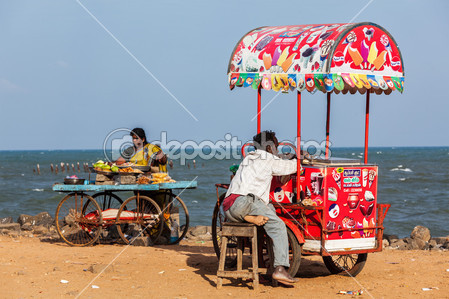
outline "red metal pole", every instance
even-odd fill
[[[331,93],[327,93],[327,108],[326,127],[326,142],[325,155],[325,159],[328,159],[329,157],[329,135],[330,117],[330,107]]]
[[[261,131],[261,86],[259,86],[258,91],[258,96],[257,113],[257,133],[260,133]]]
[[[300,185],[301,159],[301,94],[298,90],[297,95],[297,143],[296,147],[297,165],[297,173],[296,192],[297,200],[299,203],[300,199],[300,193],[301,189]]]
[[[364,159],[364,163],[367,164],[368,162],[368,142],[369,124],[369,112],[370,96],[370,92],[371,91],[367,90],[366,97],[366,109],[365,128],[365,142]]]

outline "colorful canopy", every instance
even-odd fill
[[[311,92],[318,90],[324,92],[365,93],[367,89],[371,89],[378,94],[383,93],[389,94],[393,90],[403,91],[404,75],[402,56],[396,43],[393,38],[385,29],[373,23],[352,23],[344,24],[294,25],[257,28],[251,31],[242,38],[236,46],[231,56],[228,67],[228,77],[231,90],[236,86],[251,86],[257,90],[261,84],[262,89],[287,92],[296,89],[300,91],[305,89]]]

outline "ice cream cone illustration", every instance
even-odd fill
[[[358,75],[359,79],[362,83],[365,88],[369,89],[371,88],[371,84],[369,82],[367,78],[367,75],[361,74]]]
[[[281,55],[280,55],[278,60],[277,63],[278,66],[282,66],[282,65],[288,56],[289,52],[289,46],[287,47],[283,50]]]
[[[295,53],[294,53],[288,57],[282,64],[281,66],[284,72],[287,73],[288,69],[291,67],[293,59],[294,59],[297,54]]]
[[[358,66],[363,62],[363,58],[360,54],[358,50],[358,49],[350,47],[349,48],[349,53],[354,62],[355,66]]]
[[[371,44],[368,56],[368,59],[367,59],[370,64],[373,64],[375,59],[377,58],[378,51],[376,46],[376,42],[375,41]]]
[[[283,82],[280,77],[281,76],[273,74],[271,77],[271,86],[273,91],[279,91],[284,86]]]
[[[351,73],[350,76],[351,79],[354,83],[357,88],[362,88],[363,86],[363,84],[361,80],[360,82],[359,75],[357,74]]]
[[[271,68],[272,59],[271,54],[265,53],[263,55],[263,61],[266,72],[267,71]]]
[[[280,46],[278,46],[275,50],[273,56],[271,64],[273,66],[277,65],[277,62],[282,52],[281,53]]]
[[[338,185],[339,189],[341,189],[341,174],[336,171],[336,169],[333,169],[332,174],[333,178],[337,185]]]
[[[287,92],[289,88],[288,77],[286,74],[281,74],[279,77],[279,78],[282,83],[282,90],[285,92]]]
[[[368,46],[365,41],[364,39],[361,44],[361,50],[360,48],[361,55],[363,59],[363,62],[366,62],[369,55],[369,50],[370,50]]]
[[[369,173],[369,187],[371,188],[372,185],[376,176],[376,171],[374,170],[370,170]]]
[[[378,71],[381,67],[382,67],[386,60],[387,51],[383,50],[380,54],[373,62],[373,64]]]

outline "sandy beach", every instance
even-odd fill
[[[216,272],[218,264],[211,242],[192,242],[182,241],[179,245],[147,247],[142,247],[115,245],[100,245],[78,248],[61,243],[20,236],[16,237],[0,235],[0,266],[1,296],[5,298],[71,298],[79,296],[83,298],[116,298],[125,296],[139,298],[248,298],[256,296],[263,298],[301,297],[312,298],[336,298],[353,297],[349,295],[338,295],[338,291],[347,291],[364,290],[362,297],[371,298],[449,298],[449,251],[425,251],[419,250],[403,251],[387,249],[382,252],[369,254],[364,270],[355,278],[331,275],[327,270],[319,257],[303,257],[298,275],[300,281],[294,288],[280,287],[273,288],[268,282],[261,285],[258,291],[252,290],[250,281],[246,284],[238,284],[225,279],[223,289],[216,290]]]

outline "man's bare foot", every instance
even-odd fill
[[[248,215],[244,217],[244,220],[250,223],[252,223],[258,226],[261,226],[265,224],[269,219],[268,217],[260,215],[255,216],[251,215]]]

